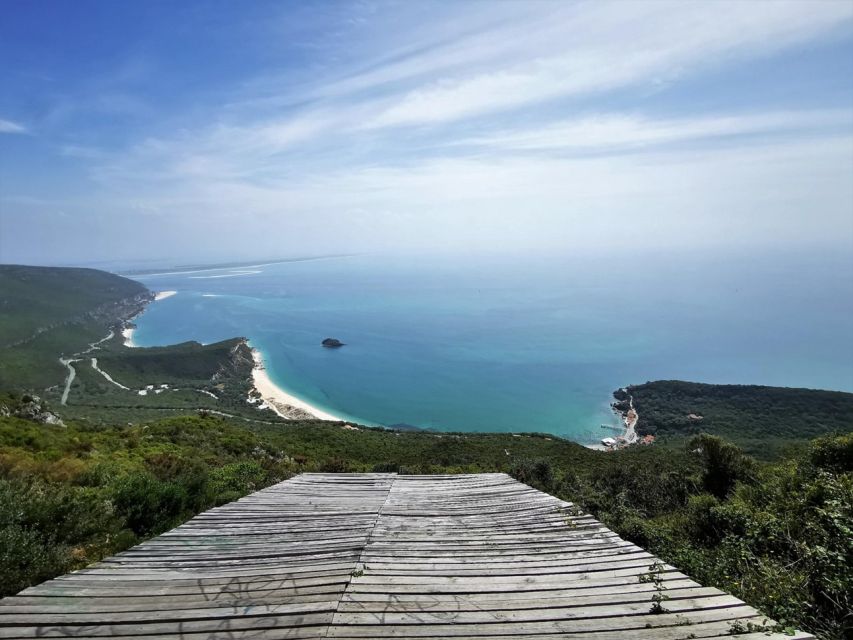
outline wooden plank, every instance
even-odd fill
[[[666,564],[660,575],[667,597],[665,614],[650,613],[656,585],[638,580],[656,559],[641,548],[624,541],[588,515],[575,514],[571,504],[527,487],[503,474],[400,476],[392,474],[318,474],[302,475],[200,515],[176,529],[87,568],[31,588],[0,602],[0,638],[64,637],[163,640],[167,638],[205,639],[388,638],[450,639],[583,637],[592,640],[675,640],[729,636],[733,621],[763,622],[756,611],[716,589],[702,587]]]

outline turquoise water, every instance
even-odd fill
[[[284,388],[311,403],[362,422],[381,425],[406,424],[443,430],[546,432],[586,442],[603,438],[602,423],[616,423],[609,406],[613,389],[660,378],[853,390],[853,267],[848,260],[817,256],[640,256],[588,255],[572,257],[433,259],[366,256],[287,263],[248,268],[137,277],[152,290],[178,290],[178,295],[153,303],[137,321],[136,344],[148,346],[195,340],[206,343],[241,335],[262,351],[271,377]],[[334,351],[319,346],[324,337],[337,337],[347,345]]]

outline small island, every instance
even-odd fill
[[[344,346],[345,343],[343,343],[339,340],[335,338],[326,338],[321,343],[323,347],[330,348],[338,348]]]

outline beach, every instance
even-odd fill
[[[346,421],[345,419],[318,408],[298,398],[282,389],[273,382],[266,371],[261,353],[256,349],[252,349],[252,353],[255,364],[252,375],[255,388],[261,395],[262,401],[280,416],[289,419],[309,418],[313,417],[318,419],[334,421]]]
[[[124,340],[123,342],[124,346],[132,348],[138,346],[133,343],[133,334],[135,330],[135,326],[129,320],[128,322],[121,331]],[[162,291],[155,293],[154,302],[168,298],[177,294],[177,291],[173,290],[169,290],[167,291]]]
[[[689,277],[649,261],[640,267],[619,256],[609,256],[598,270],[577,257],[551,258],[525,265],[510,261],[404,259],[383,256],[363,256],[345,259],[264,266],[263,273],[230,278],[195,279],[179,274],[140,280],[153,291],[177,290],[177,295],[147,306],[132,337],[136,345],[173,344],[194,340],[209,342],[244,335],[260,350],[272,379],[289,392],[354,423],[411,426],[442,431],[542,432],[595,445],[605,436],[625,435],[624,417],[616,421],[610,405],[614,389],[639,381],[674,378],[843,389],[849,387],[851,332],[830,331],[815,338],[823,360],[802,367],[770,344],[785,327],[766,301],[787,293],[750,286],[735,295],[725,270],[703,283],[716,302],[711,312],[695,300],[663,304],[660,299],[642,294],[642,282],[655,280],[655,287],[692,287]],[[796,324],[819,322],[819,316],[830,317],[840,298],[826,297],[797,307]],[[747,313],[752,321],[737,325],[729,339],[693,342],[693,332],[717,336],[719,325]],[[633,318],[613,314],[611,290],[625,292]],[[340,349],[321,348],[321,341],[333,336],[348,344]],[[691,317],[691,331],[681,330],[674,320],[681,314]],[[650,330],[638,333],[632,322],[640,322]],[[608,433],[600,428],[603,423],[620,428]],[[585,286],[586,277],[594,278],[594,286]]]
[[[123,344],[127,347],[131,347],[131,348],[136,346],[133,341],[133,334],[136,328],[131,326],[126,326],[122,329],[121,333],[124,339]]]

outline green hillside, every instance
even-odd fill
[[[775,457],[782,447],[830,433],[847,433],[853,430],[853,394],[833,391],[748,385],[717,385],[678,381],[655,381],[629,387],[614,394],[624,407],[630,395],[639,415],[637,432],[665,438],[681,437],[707,433],[718,435],[738,444],[751,454],[766,459]]]
[[[256,419],[278,421],[274,414],[262,415],[246,402],[253,363],[244,339],[236,338],[209,345],[192,342],[155,348],[127,348],[119,331],[125,322],[142,311],[154,297],[142,284],[117,275],[91,269],[35,267],[0,265],[0,338],[0,391],[30,391],[45,399],[54,410],[61,407],[63,416],[98,422],[127,422],[142,414],[156,420],[168,415],[193,414],[200,408]],[[74,376],[66,390],[69,367],[74,368]],[[62,356],[69,364],[59,362]]]
[[[0,346],[5,346],[31,338],[38,329],[54,329],[70,323],[85,322],[90,313],[104,306],[147,293],[147,288],[135,281],[96,269],[0,265]]]
[[[132,316],[142,309],[150,294],[142,284],[116,275],[94,269],[0,265],[0,389],[11,388],[39,390],[61,383],[65,375],[65,369],[59,362],[59,357],[85,349],[87,345],[103,338],[120,318]]]

